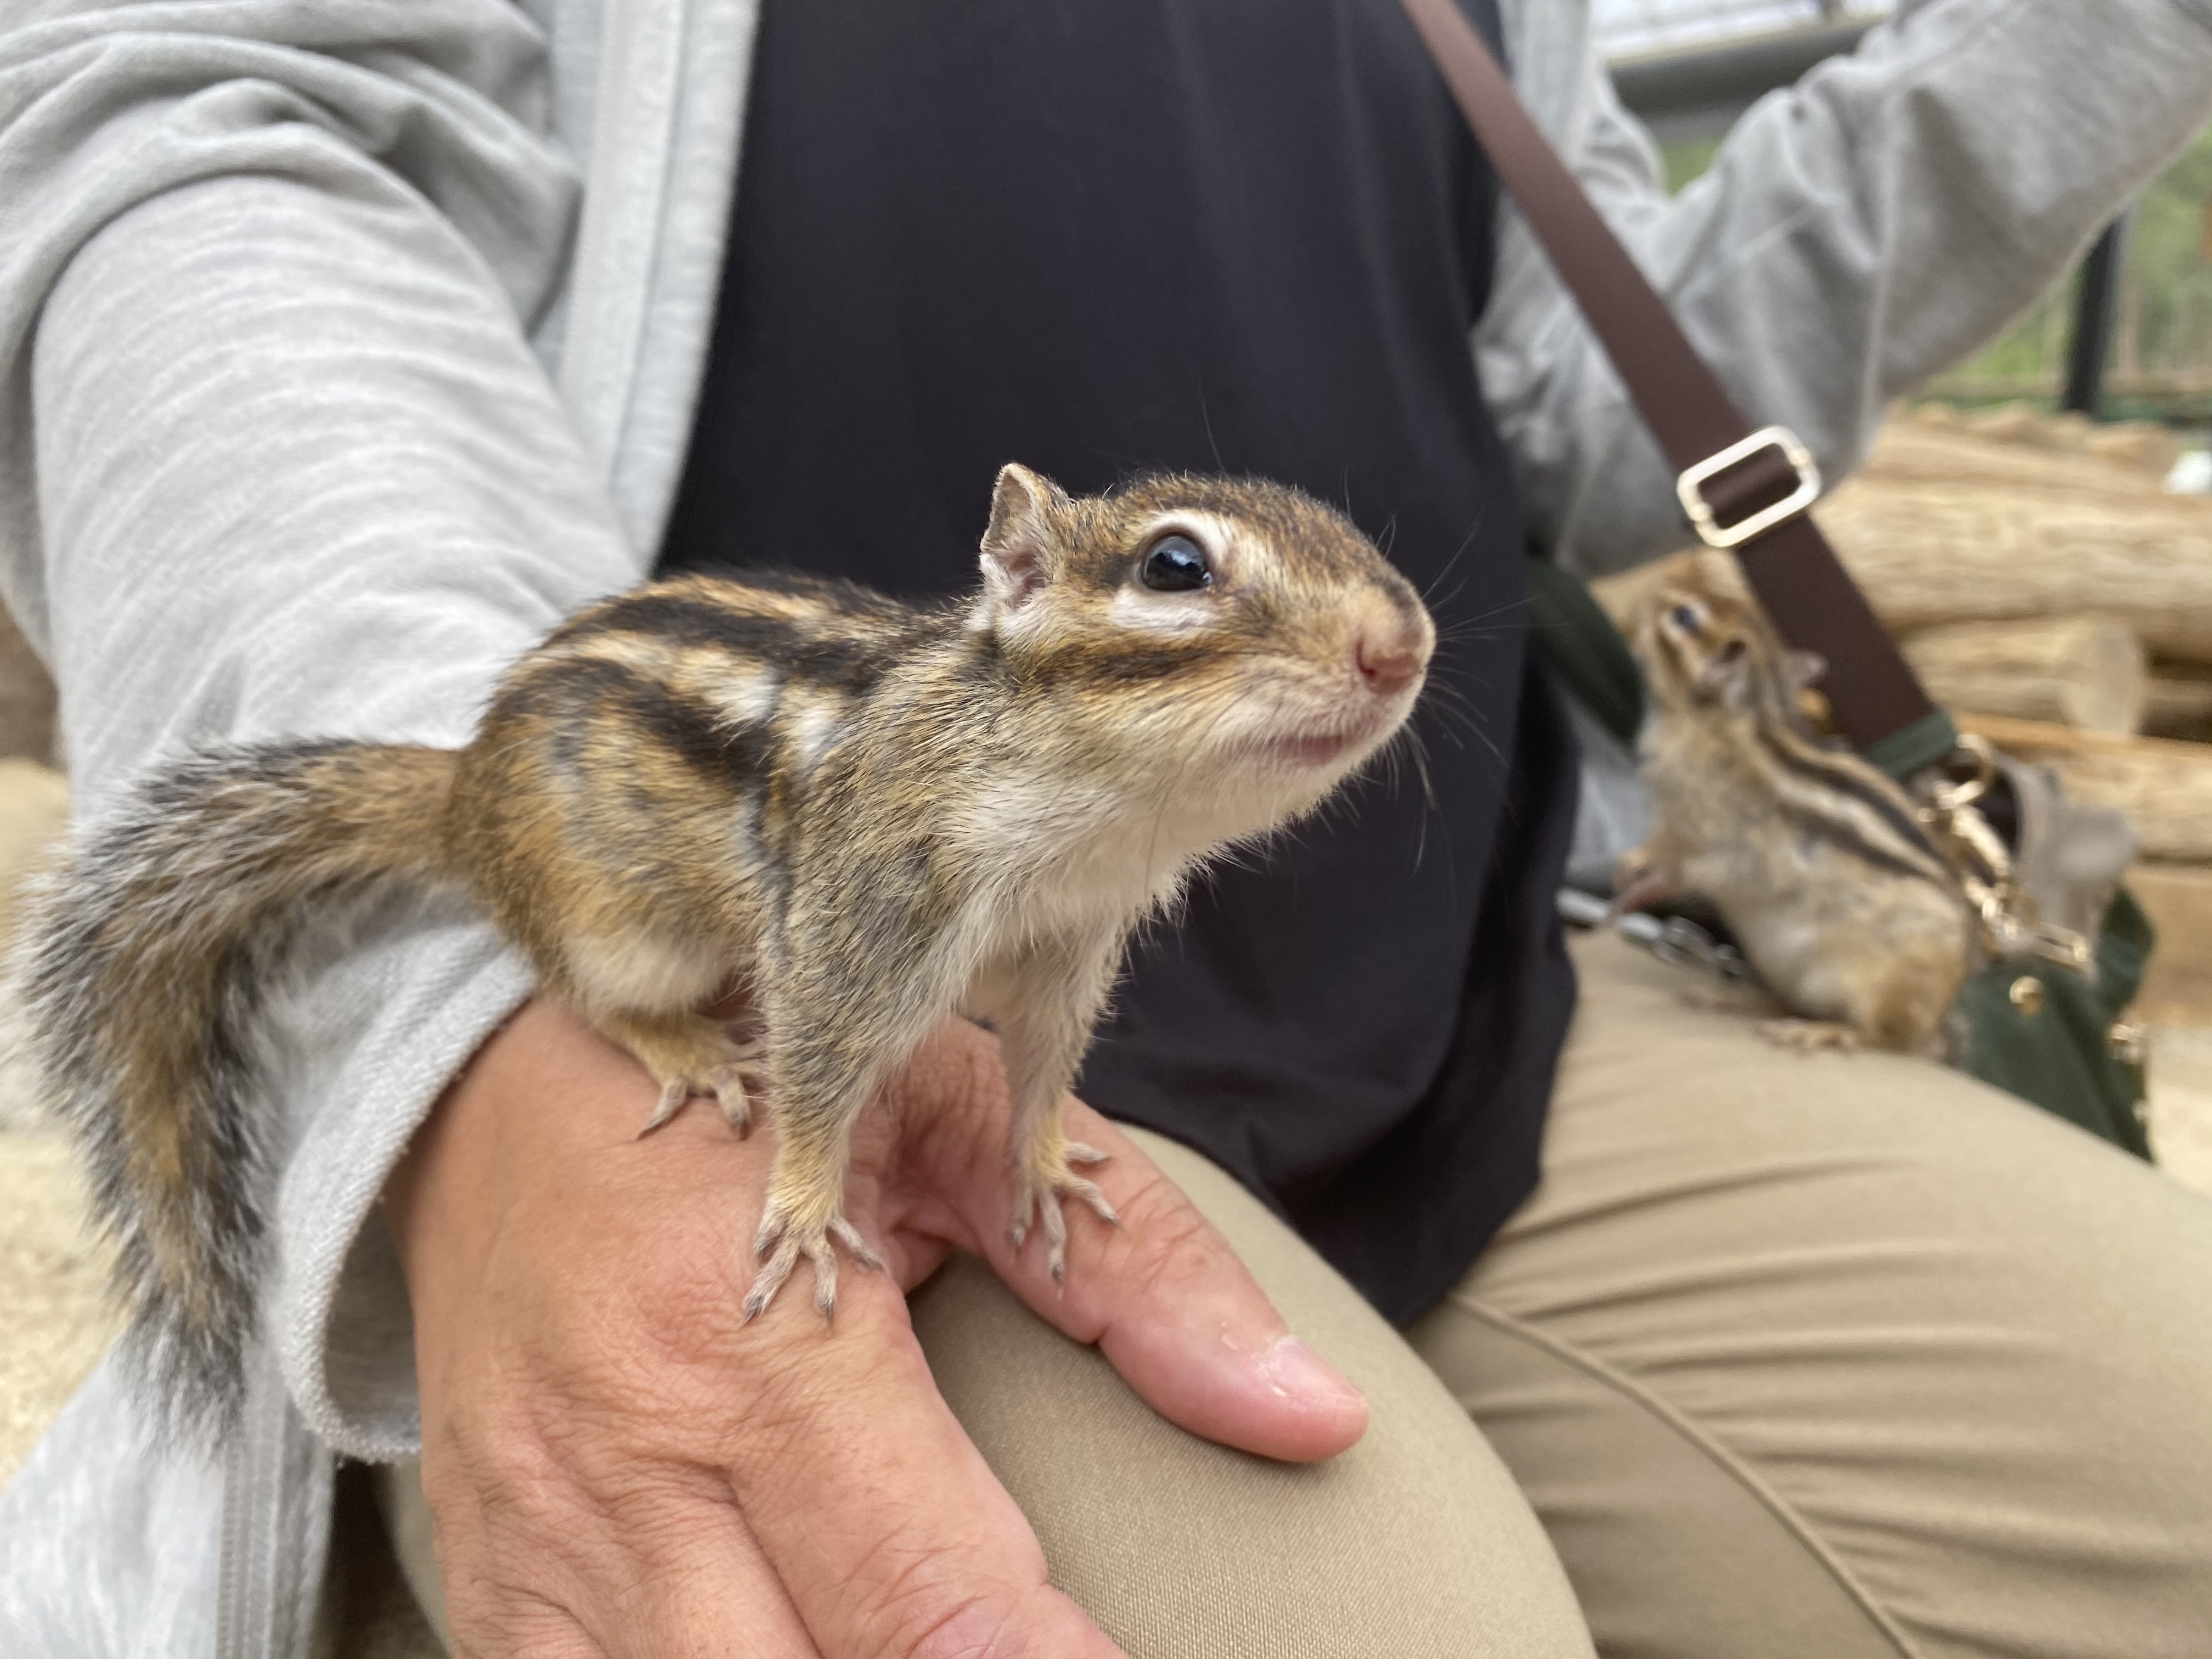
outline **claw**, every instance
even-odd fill
[[[638,1133],[641,1139],[670,1121],[694,1095],[712,1094],[728,1123],[741,1139],[750,1127],[751,1106],[744,1079],[750,1075],[758,1080],[763,1070],[761,1061],[766,1045],[760,1040],[724,1045],[725,1062],[715,1066],[702,1082],[695,1074],[665,1079],[655,1109]]]
[[[641,1139],[662,1127],[681,1110],[690,1097],[691,1090],[688,1081],[675,1079],[664,1085],[660,1097],[652,1115],[638,1132],[638,1138]]]
[[[842,1216],[834,1216],[817,1230],[792,1228],[787,1217],[771,1208],[764,1216],[754,1243],[755,1255],[767,1257],[741,1304],[741,1323],[749,1323],[766,1310],[803,1255],[813,1268],[815,1281],[814,1304],[827,1322],[833,1318],[836,1305],[837,1268],[832,1242],[844,1246],[860,1271],[883,1271],[884,1263],[852,1224]]]
[[[742,1139],[749,1133],[751,1116],[750,1097],[744,1079],[746,1068],[741,1061],[717,1067],[710,1079],[712,1090],[725,1117],[733,1132]]]
[[[843,1244],[857,1267],[865,1271],[884,1271],[884,1264],[880,1257],[868,1246],[857,1229],[842,1216],[830,1221],[828,1231],[837,1243]]]
[[[1033,1218],[1041,1226],[1047,1245],[1047,1265],[1056,1287],[1065,1284],[1067,1228],[1062,1205],[1066,1198],[1079,1200],[1105,1223],[1117,1228],[1122,1224],[1116,1211],[1096,1183],[1063,1170],[1058,1173],[1024,1175],[1018,1186],[1013,1218],[1008,1233],[1017,1253],[1028,1237]],[[1106,1155],[1084,1146],[1068,1146],[1064,1163],[1093,1164],[1106,1161]]]
[[[1103,1221],[1118,1229],[1121,1224],[1118,1213],[1098,1187],[1088,1180],[1071,1176],[1062,1188],[1062,1194],[1082,1200]]]
[[[741,1324],[750,1322],[763,1313],[793,1270],[799,1253],[796,1240],[786,1239],[769,1256],[744,1296],[741,1306]]]

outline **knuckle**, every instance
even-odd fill
[[[569,1519],[568,1484],[551,1449],[536,1436],[514,1425],[456,1426],[447,1442],[452,1462],[425,1463],[425,1492],[435,1516],[455,1515],[464,1504],[473,1510],[478,1524],[489,1531],[532,1534],[557,1530]]]
[[[571,1650],[581,1634],[578,1622],[568,1610],[550,1597],[514,1587],[454,1584],[448,1590],[447,1607],[454,1659],[491,1659],[495,1656],[536,1653],[555,1649]]]
[[[1018,1618],[1018,1598],[1000,1583],[982,1583],[959,1548],[939,1537],[918,1537],[910,1530],[900,1528],[878,1538],[862,1555],[854,1578],[867,1587],[863,1603],[872,1650],[895,1659],[999,1659],[1030,1650]]]
[[[980,1601],[969,1601],[945,1611],[942,1617],[919,1628],[911,1638],[891,1650],[911,1659],[1008,1659],[1028,1648],[1010,1619]]]
[[[881,1651],[897,1659],[1000,1659],[1024,1649],[1010,1610],[992,1595],[950,1594],[934,1571],[924,1571],[919,1581],[904,1583],[881,1609]]]
[[[1224,1239],[1164,1174],[1155,1169],[1146,1170],[1142,1184],[1121,1204],[1124,1224],[1120,1238],[1127,1255],[1121,1267],[1145,1290],[1160,1292],[1189,1284],[1217,1271],[1228,1250]]]

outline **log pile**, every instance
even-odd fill
[[[2160,1018],[2212,1025],[2212,499],[2170,494],[2163,485],[2180,447],[2158,427],[2096,425],[2014,407],[1967,415],[1935,406],[1898,413],[1887,424],[1864,469],[1824,500],[1817,518],[1935,696],[2004,750],[2052,768],[2076,797],[2126,811],[2142,837],[2136,890],[2161,927],[2161,945],[2145,999]],[[1663,564],[1598,584],[1600,600],[1621,618]]]
[[[2142,729],[2147,691],[2146,656],[2137,634],[2115,617],[2091,615],[1940,624],[1907,638],[1903,648],[1932,697],[1948,706],[2112,734],[2130,734]]]
[[[2160,472],[2100,457],[2004,442],[1923,417],[1893,420],[1863,473],[1838,487],[1817,514],[1823,528],[1884,619],[1902,635],[1963,621],[2107,617],[2132,630],[2154,659],[2212,665],[2212,507],[2204,499],[2167,495]]]

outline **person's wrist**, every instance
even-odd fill
[[[641,1085],[627,1073],[634,1068],[571,1013],[549,1000],[528,1001],[487,1039],[435,1103],[386,1181],[381,1199],[414,1309],[418,1336],[444,1312],[444,1291],[481,1261],[507,1209],[534,1183],[552,1181],[568,1185],[603,1153],[607,1133]],[[583,1073],[592,1073],[599,1088],[578,1087]]]
[[[451,1256],[447,1235],[467,1212],[456,1212],[449,1197],[469,1184],[462,1166],[477,1161],[483,1139],[496,1132],[498,1125],[484,1121],[500,1115],[502,1094],[486,1072],[496,1069],[501,1046],[512,1039],[519,1013],[492,1034],[439,1097],[386,1179],[380,1200],[411,1295],[418,1300],[425,1287],[420,1281],[427,1266]]]

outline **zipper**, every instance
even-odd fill
[[[250,1358],[246,1398],[224,1460],[214,1659],[302,1659],[308,1651],[326,1563],[331,1518],[334,1457],[310,1432],[293,1406],[273,1353],[262,1347]]]

